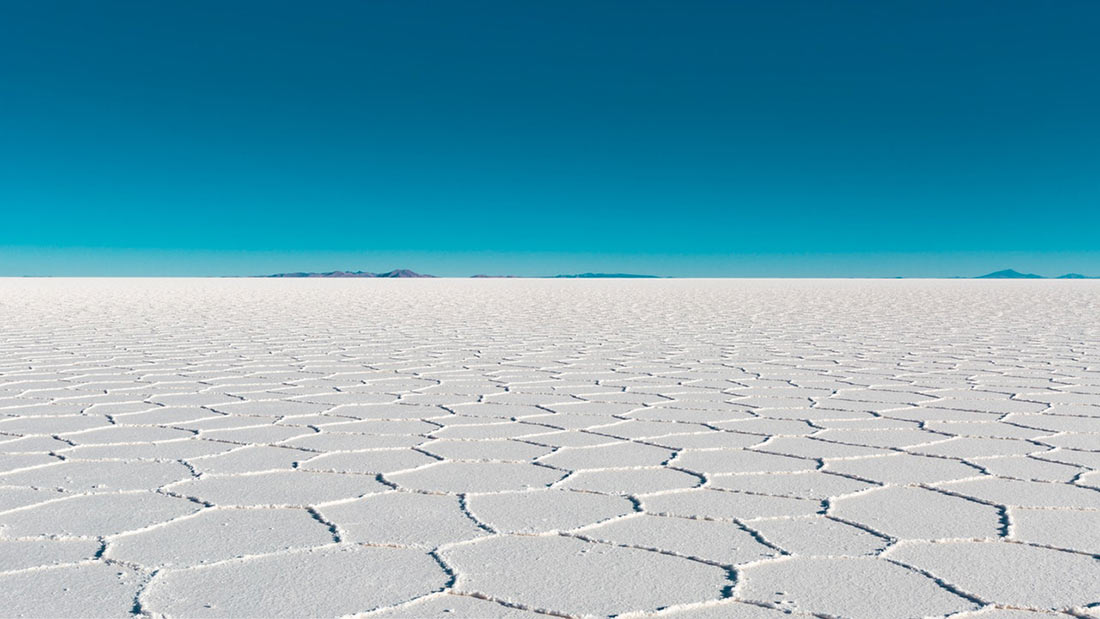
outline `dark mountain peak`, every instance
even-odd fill
[[[375,274],[375,277],[384,278],[428,278],[435,277],[431,275],[421,274],[407,269],[396,269],[388,272]]]
[[[1067,273],[1056,278],[1059,279],[1098,279],[1098,277],[1084,275],[1076,273]]]
[[[333,271],[331,272],[301,272],[281,273],[269,275],[264,277],[281,278],[322,278],[345,277],[373,277],[372,273],[358,272]]]
[[[1037,274],[1023,273],[1010,269],[993,272],[988,274],[976,277],[976,279],[1042,279],[1043,277]]]

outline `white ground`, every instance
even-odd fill
[[[0,615],[332,616],[372,611],[382,617],[660,614],[675,617],[779,617],[784,612],[867,618],[949,615],[995,619],[1100,613],[1100,282],[881,281],[117,280],[0,280]]]

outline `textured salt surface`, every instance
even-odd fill
[[[0,616],[255,616],[504,617],[563,616],[774,617],[975,617],[1100,616],[1100,290],[1098,282],[889,281],[0,280]]]

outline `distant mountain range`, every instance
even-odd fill
[[[382,273],[376,273],[360,271],[305,272],[281,273],[264,276],[262,277],[279,278],[431,278],[435,276],[420,274],[407,269],[396,269],[391,271]]]
[[[1023,273],[1010,269],[998,271],[977,277],[974,279],[1048,279],[1044,276],[1030,273]],[[1057,279],[1097,279],[1097,278],[1074,273],[1070,273],[1054,278]]]
[[[579,274],[562,274],[553,276],[553,278],[657,278],[658,276],[651,275],[616,273],[611,274],[605,273],[583,273]]]

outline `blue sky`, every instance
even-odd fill
[[[1008,267],[1054,275],[1069,271],[1100,274],[1100,45],[1100,2],[826,2],[364,2],[61,2],[30,0],[5,3],[0,36],[0,275],[217,275],[299,270],[408,268],[441,275],[629,271],[681,276],[933,276],[973,274]]]

